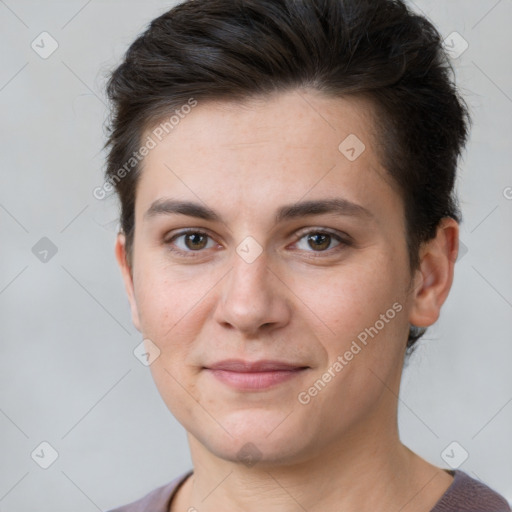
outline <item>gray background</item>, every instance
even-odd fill
[[[173,2],[144,1],[0,1],[0,43],[3,49],[0,70],[1,141],[0,210],[1,261],[0,272],[0,430],[1,434],[0,511],[103,511],[139,497],[192,467],[184,430],[164,407],[147,369],[132,354],[142,338],[131,324],[128,304],[113,254],[118,208],[114,200],[96,201],[91,191],[102,183],[105,109],[103,89],[106,72],[117,64],[124,50],[149,21],[172,6]],[[512,209],[511,138],[512,101],[511,42],[512,1],[508,0],[419,0],[414,4],[435,22],[445,38],[456,30],[470,45],[455,62],[460,87],[471,108],[475,123],[458,182],[464,218],[460,237],[467,250],[457,261],[454,284],[439,321],[428,333],[404,373],[400,406],[400,429],[403,442],[434,464],[448,468],[441,454],[455,440],[470,454],[460,468],[512,499],[512,380],[510,375],[512,318]],[[58,459],[45,471],[30,456],[43,440],[58,450]],[[31,48],[32,41],[47,30],[60,46],[45,60]],[[31,249],[46,236],[59,251],[42,262]],[[461,457],[459,446],[449,454]],[[44,450],[38,460],[50,456]]]

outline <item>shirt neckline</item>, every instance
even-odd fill
[[[169,512],[170,510],[171,505],[172,501],[177,493],[179,489],[192,474],[193,476],[193,470],[194,469],[190,470],[182,476],[174,486],[166,503],[166,507],[165,512]]]
[[[453,492],[453,488],[457,485],[462,475],[460,471],[456,470],[452,470],[444,469],[444,471],[454,478],[453,479],[450,485],[439,499],[431,510],[431,512],[435,512],[435,510],[440,504],[445,497]],[[179,489],[185,482],[189,477],[193,475],[193,468],[183,475],[174,486],[167,501],[166,506],[165,512],[169,512],[173,500]]]

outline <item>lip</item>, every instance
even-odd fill
[[[310,367],[298,364],[292,364],[281,361],[269,360],[263,360],[252,362],[235,359],[231,359],[215,363],[204,368],[217,379],[227,385],[238,390],[245,390],[252,391],[268,389],[296,377]]]
[[[206,368],[212,370],[221,370],[244,373],[255,372],[261,372],[285,370],[285,371],[296,370],[308,367],[300,364],[291,364],[283,361],[273,360],[261,360],[252,362],[239,359],[227,359],[207,366]]]

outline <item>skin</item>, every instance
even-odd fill
[[[452,476],[417,456],[398,440],[397,403],[409,323],[425,327],[434,324],[451,287],[458,246],[458,223],[444,218],[434,239],[420,248],[421,268],[410,274],[406,244],[403,200],[380,162],[369,102],[359,98],[334,99],[310,90],[293,90],[243,102],[200,102],[161,143],[147,154],[136,195],[132,267],[127,263],[124,234],[119,234],[115,248],[137,329],[161,351],[150,367],[162,399],[187,432],[195,472],[176,492],[170,511],[248,511],[429,511],[452,482]],[[226,386],[202,367],[230,357],[248,360],[277,359],[310,367],[290,380],[263,391],[239,391]],[[298,393],[309,389],[350,346],[360,333],[377,322],[396,302],[403,307],[306,405],[299,402]],[[275,222],[274,215],[282,205],[340,197],[369,209],[370,215],[324,213]],[[215,211],[223,221],[206,220],[181,214],[145,215],[154,202],[163,198],[194,201]],[[357,159],[351,162],[337,147],[350,134],[355,134],[367,147]],[[235,251],[247,236],[254,237],[262,251],[250,264]],[[256,465],[245,464],[237,454],[247,442],[257,447]],[[334,238],[308,240],[307,234],[327,231],[353,241],[347,245]],[[208,238],[173,238],[187,227],[207,232]],[[193,256],[171,252],[171,247]]]

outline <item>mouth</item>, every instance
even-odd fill
[[[298,364],[292,364],[280,361],[265,360],[253,362],[232,359],[216,363],[203,368],[205,370],[218,380],[232,388],[239,390],[252,391],[263,390],[274,387],[302,374],[311,367]]]

